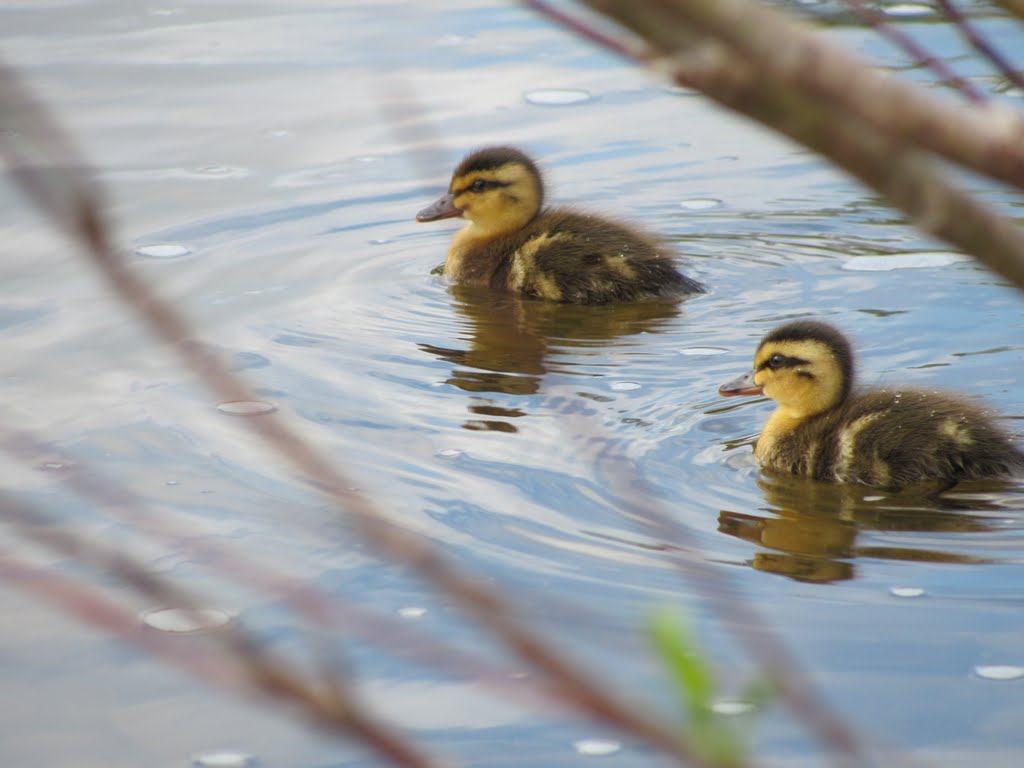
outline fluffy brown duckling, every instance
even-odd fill
[[[998,477],[1024,472],[1024,455],[979,407],[953,395],[904,389],[853,391],[854,366],[850,344],[838,329],[822,322],[797,321],[777,327],[762,339],[754,358],[754,370],[718,388],[721,395],[766,395],[778,403],[755,446],[755,454],[764,467],[822,480],[863,484],[894,490],[916,482],[939,481],[951,484],[965,480]]]
[[[561,208],[544,208],[544,187],[540,171],[532,159],[515,148],[491,146],[468,155],[454,171],[447,193],[416,216],[422,222],[457,217],[467,219],[467,225],[455,234],[442,271],[459,284],[478,284],[517,292],[526,296],[573,303],[600,303],[658,297],[672,297],[705,291],[701,284],[677,272],[670,252],[650,237],[618,222]]]

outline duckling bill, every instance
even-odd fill
[[[1024,472],[1024,455],[978,406],[954,395],[908,389],[853,391],[854,361],[849,343],[839,330],[822,322],[798,321],[779,326],[764,337],[754,356],[754,370],[720,386],[719,395],[765,395],[778,403],[755,446],[755,454],[764,467],[821,480],[862,484],[894,490],[917,482],[941,480],[950,484],[965,480],[1004,477]]]
[[[444,266],[444,274],[456,283],[484,285],[536,298],[575,303],[601,303],[683,295],[704,292],[703,285],[681,274],[674,266],[672,254],[653,238],[619,222],[566,209],[544,207],[544,185],[540,171],[531,157],[511,147],[491,147],[469,154],[454,171],[447,193],[416,215],[417,221],[425,222],[461,216],[468,224],[454,235]]]

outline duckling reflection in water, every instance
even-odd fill
[[[509,420],[503,426],[495,419],[482,421],[477,417],[496,407],[505,418],[526,416],[531,408],[524,402],[516,401],[513,408],[504,407],[506,397],[490,398],[487,393],[517,396],[537,395],[541,390],[541,382],[548,373],[579,372],[579,365],[586,362],[591,350],[628,345],[623,339],[638,334],[656,334],[665,330],[679,313],[678,301],[653,301],[592,305],[570,305],[525,299],[515,294],[496,294],[486,287],[458,285],[451,288],[454,308],[460,320],[459,339],[450,346],[420,343],[420,350],[452,364],[451,374],[444,382],[471,394],[472,420],[463,424],[466,429],[495,429],[514,431]],[[573,407],[585,407],[585,401],[575,400]]]
[[[755,455],[764,467],[821,480],[858,483],[892,490],[923,481],[936,481],[949,485],[965,480],[1001,477],[1024,472],[1024,455],[984,412],[967,401],[951,395],[913,390],[870,390],[853,394],[853,358],[849,343],[837,329],[823,322],[797,321],[776,328],[763,339],[756,352],[753,371],[720,387],[719,395],[766,395],[778,403],[755,446]]]
[[[827,484],[803,477],[769,471],[756,481],[768,506],[759,507],[755,514],[721,509],[718,519],[719,532],[750,542],[768,551],[756,551],[749,563],[755,569],[803,581],[822,583],[854,578],[857,558],[946,563],[984,563],[999,562],[985,554],[971,551],[971,540],[949,536],[924,538],[943,547],[924,547],[919,532],[977,533],[997,530],[989,521],[1004,507],[989,498],[989,491],[999,491],[1003,486],[992,482],[971,484],[977,494],[962,498],[922,495],[905,491],[881,495],[877,489],[856,485]],[[862,532],[886,531],[886,538],[869,543],[857,543]]]
[[[597,216],[578,213],[568,209],[544,207],[544,184],[538,167],[527,155],[511,147],[491,147],[469,154],[454,171],[447,193],[416,216],[422,222],[462,216],[469,223],[454,236],[442,271],[455,283],[483,285],[532,297],[571,303],[601,303],[661,297],[668,298],[705,291],[701,284],[677,272],[670,252],[655,240],[623,224]]]

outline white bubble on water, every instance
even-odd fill
[[[926,4],[914,3],[898,3],[882,8],[884,14],[891,17],[908,18],[920,17],[934,15],[936,11],[932,6]]]
[[[621,743],[613,740],[595,739],[585,739],[574,742],[574,748],[577,753],[584,756],[607,756],[615,754],[621,750]]]
[[[232,615],[224,610],[213,608],[198,608],[194,609],[176,608],[156,608],[145,611],[140,615],[140,619],[145,626],[163,632],[184,634],[217,629],[223,627],[232,620]]]
[[[231,750],[217,750],[194,755],[192,761],[193,768],[250,768],[256,764],[253,756],[242,752]]]
[[[217,404],[217,410],[223,413],[234,416],[254,416],[267,414],[276,411],[277,407],[270,403],[262,401],[230,401]]]
[[[733,716],[745,714],[755,711],[756,707],[750,702],[739,700],[721,700],[712,703],[711,710],[719,715]]]
[[[891,271],[903,269],[930,268],[943,267],[969,260],[967,256],[956,252],[938,251],[920,251],[920,252],[854,256],[842,265],[842,269],[850,271]]]
[[[719,347],[708,347],[696,346],[694,347],[681,348],[678,352],[682,355],[691,356],[709,356],[725,354],[729,351],[728,349]]]
[[[707,210],[723,206],[723,201],[715,198],[695,198],[681,201],[679,204],[681,208],[688,210]]]
[[[889,589],[890,594],[897,597],[906,598],[914,598],[923,596],[925,594],[925,590],[919,587],[899,586],[894,586]]]
[[[1024,667],[1013,665],[979,665],[974,667],[974,671],[977,676],[984,679],[1006,681],[1024,678]]]
[[[564,106],[589,102],[593,97],[588,91],[581,89],[537,89],[524,92],[523,97],[527,103],[542,106]]]
[[[191,249],[184,245],[172,243],[156,243],[139,246],[135,250],[135,254],[146,258],[159,259],[168,259],[179,258],[190,255],[192,253]]]

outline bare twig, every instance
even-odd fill
[[[359,708],[335,671],[331,686],[307,682],[280,659],[271,656],[236,626],[227,625],[212,635],[228,653],[215,656],[192,644],[185,648],[158,632],[146,631],[133,613],[69,578],[34,565],[0,548],[0,571],[6,580],[60,608],[83,623],[102,629],[155,655],[205,683],[237,688],[243,683],[269,697],[294,703],[316,724],[357,737],[395,765],[405,768],[432,768],[434,761],[410,742],[376,722]],[[55,529],[46,530],[26,523],[21,534],[50,549],[111,570],[142,594],[198,611],[200,602],[167,582],[157,579],[128,557]],[[4,498],[4,511],[28,521],[35,516],[35,511],[14,499]]]
[[[623,37],[610,34],[598,29],[591,24],[550,4],[547,0],[522,0],[523,5],[550,19],[572,32],[606,49],[638,63],[653,63],[652,55],[647,46],[640,41],[623,39]]]
[[[1024,117],[999,103],[989,103],[982,109],[965,110],[901,79],[888,75],[858,56],[843,49],[808,25],[755,0],[641,0],[625,3],[614,0],[580,0],[638,33],[662,56],[682,58],[688,43],[691,57],[718,55],[740,73],[753,69],[761,77],[787,86],[823,107],[857,116],[894,140],[932,151],[979,173],[1024,189]],[[700,46],[707,41],[718,41],[725,47],[714,54]]]
[[[341,627],[401,656],[459,677],[469,677],[493,690],[512,696],[535,708],[565,707],[557,690],[551,689],[544,680],[513,681],[508,668],[497,665],[483,656],[465,648],[454,649],[404,622],[397,621],[339,595],[328,597],[295,576],[226,548],[209,537],[197,537],[194,530],[175,521],[152,507],[148,501],[122,486],[113,484],[86,463],[51,447],[46,449],[27,433],[0,431],[0,448],[28,466],[44,453],[63,462],[66,466],[57,476],[60,482],[81,498],[112,517],[194,556],[204,566],[245,586],[257,588],[285,600],[298,614],[323,629],[336,629]]]
[[[311,684],[286,667],[281,660],[272,658],[235,623],[227,624],[211,635],[229,654],[215,664],[200,652],[185,655],[173,652],[147,634],[138,632],[138,620],[130,630],[127,613],[102,597],[61,577],[45,578],[35,575],[35,583],[50,600],[59,600],[65,609],[73,605],[75,615],[106,628],[116,628],[118,636],[157,652],[193,674],[219,668],[212,679],[224,683],[230,681],[223,670],[232,666],[244,675],[245,682],[269,695],[298,703],[313,720],[328,728],[357,736],[397,765],[413,768],[426,768],[433,763],[417,749],[373,721],[352,701],[348,685],[343,685],[337,669],[332,670],[330,697],[324,696],[328,686]],[[32,507],[6,494],[0,494],[7,522],[17,521],[22,536],[50,549],[111,574],[140,593],[163,604],[181,608],[187,612],[200,612],[203,602],[170,582],[156,577],[127,555],[97,542],[72,535],[60,526],[38,524],[45,521]],[[18,563],[8,556],[8,567],[16,567]],[[25,567],[20,567],[21,576],[26,574]]]
[[[100,629],[151,654],[167,661],[198,679],[227,688],[237,688],[239,684],[238,675],[229,673],[233,668],[225,659],[210,652],[192,647],[185,648],[163,633],[146,630],[139,621],[137,615],[77,581],[58,572],[31,564],[23,556],[0,548],[0,575],[5,583],[16,586],[25,591],[60,609],[61,613],[74,617],[83,623]]]
[[[989,42],[959,10],[950,0],[936,0],[946,15],[957,28],[966,41],[983,57],[989,60],[998,71],[1019,88],[1024,89],[1024,76]]]
[[[713,565],[700,550],[689,528],[675,519],[658,499],[640,484],[624,456],[602,455],[603,475],[619,499],[619,505],[629,518],[645,523],[658,539],[672,544],[665,552],[676,567],[693,584],[712,611],[758,663],[762,672],[773,682],[793,715],[833,753],[840,766],[852,760],[858,764],[869,764],[861,740],[850,726],[831,707],[773,629],[735,586],[725,571]]]
[[[1024,0],[995,0],[996,3],[1010,13],[1017,16],[1019,19],[1024,20]]]
[[[864,121],[846,114],[833,116],[821,103],[797,93],[771,77],[761,75],[749,61],[740,61],[724,46],[694,36],[701,29],[690,15],[684,19],[663,10],[668,6],[677,7],[675,2],[632,3],[592,3],[666,51],[676,51],[660,63],[678,83],[697,87],[720,102],[771,125],[829,156],[842,166],[889,196],[933,232],[940,231],[951,241],[991,252],[978,233],[960,230],[959,211],[967,211],[969,220],[1000,228],[1007,264],[1002,265],[1024,288],[1024,239],[1008,222],[990,213],[968,196],[949,186],[923,153],[901,146]],[[832,712],[810,684],[799,665],[750,605],[737,597],[724,577],[711,571],[704,561],[686,551],[692,546],[691,538],[683,526],[669,525],[670,517],[645,493],[631,508],[635,516],[651,520],[667,540],[679,545],[676,562],[701,585],[701,592],[763,667],[779,678],[784,697],[796,716],[806,722],[828,747],[853,758],[864,759],[859,739],[839,716]],[[571,27],[599,44],[604,36],[575,18]],[[557,20],[563,17],[541,1],[527,4]],[[622,498],[636,497],[636,488],[626,489],[628,478],[618,478]],[[612,49],[621,53],[635,50],[619,43]],[[613,461],[612,478],[621,464]],[[639,60],[650,61],[651,54],[643,53]]]
[[[643,38],[660,58],[657,65],[677,83],[698,88],[719,103],[770,126],[822,154],[884,196],[908,214],[917,226],[970,254],[1024,290],[1024,234],[1014,225],[950,183],[919,146],[924,146],[970,168],[1024,188],[1024,120],[994,104],[982,110],[955,110],[921,90],[881,75],[858,58],[817,37],[811,29],[753,0],[582,0],[587,5],[619,22]]]
[[[971,102],[979,104],[987,101],[986,96],[968,80],[959,75],[946,65],[944,61],[934,56],[915,40],[895,26],[887,22],[884,13],[876,8],[869,8],[860,0],[845,0],[862,21],[909,55],[913,61],[934,71],[945,84],[959,91]]]
[[[702,767],[712,765],[689,748],[683,735],[652,713],[612,693],[565,658],[524,626],[508,601],[455,569],[423,538],[389,521],[371,500],[357,490],[351,478],[305,440],[278,414],[267,414],[251,421],[252,428],[351,518],[364,538],[384,555],[416,569],[424,579],[453,599],[523,661],[542,671],[579,712],[620,729],[680,759]],[[0,131],[0,153],[12,158],[18,181],[46,214],[57,219],[85,247],[88,256],[116,293],[156,335],[172,345],[183,363],[214,393],[224,401],[251,400],[256,396],[198,341],[183,317],[128,268],[117,254],[89,178],[86,174],[48,176],[38,170],[50,156],[77,158],[71,144],[54,129],[49,114],[16,84],[13,72],[0,70],[0,115],[6,113],[4,107],[14,103],[35,123],[47,127],[42,146],[29,146],[36,154],[21,151]]]

